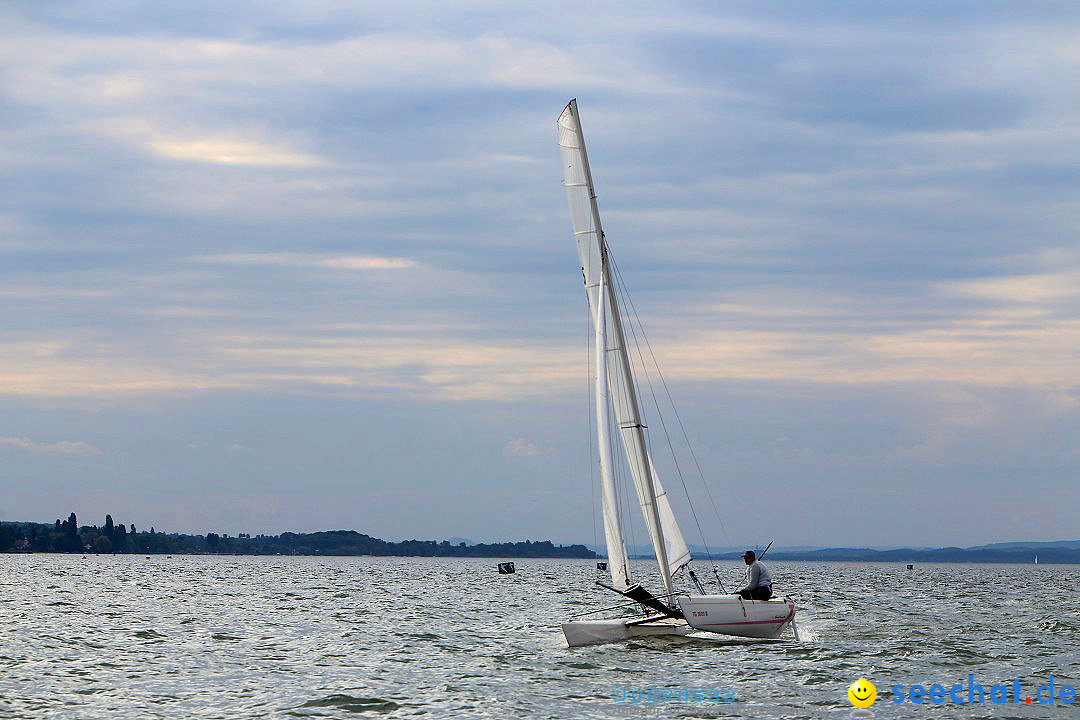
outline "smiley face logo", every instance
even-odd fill
[[[848,697],[853,706],[859,708],[867,708],[874,703],[876,696],[876,689],[874,685],[864,678],[860,678],[848,687]]]

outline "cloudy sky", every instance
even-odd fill
[[[555,119],[569,97],[578,97],[607,234],[723,520],[722,529],[685,454],[680,461],[708,543],[931,545],[1080,537],[1080,241],[1080,8],[1071,3],[926,2],[886,8],[873,3],[545,3],[281,2],[7,2],[0,15],[0,519],[49,521],[75,510],[84,524],[104,518],[172,531],[270,532],[349,528],[384,537],[594,540],[588,447],[588,325],[555,139]],[[670,460],[656,453],[690,543],[701,542]]]

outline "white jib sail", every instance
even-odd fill
[[[603,305],[605,301],[600,293],[600,321],[595,324],[596,373],[594,380],[595,391],[597,434],[601,476],[602,502],[605,536],[608,553],[608,565],[613,585],[618,590],[625,590],[632,583],[627,553],[620,523],[614,477],[610,438],[608,434],[610,422],[607,368],[607,336]]]
[[[653,469],[653,480],[661,526],[665,529],[663,537],[666,547],[666,553],[670,570],[673,574],[691,561],[692,557],[675,518],[664,488],[652,462],[651,454],[647,454],[648,461]]]
[[[603,317],[610,333],[609,349],[614,351],[607,365],[611,405],[648,529],[667,592],[672,592],[670,576],[690,560],[690,553],[672,512],[668,500],[646,450],[643,429],[621,323],[610,279],[601,286],[601,275],[606,273],[606,262],[603,256],[603,235],[575,101],[571,101],[560,115],[557,123],[565,186],[588,299],[594,323],[600,322],[600,290],[604,289]]]

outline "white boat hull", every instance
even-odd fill
[[[736,595],[705,595],[701,596],[681,596],[677,598],[677,604],[684,614],[686,623],[696,630],[735,636],[758,638],[777,638],[788,625],[793,623],[796,607],[792,600],[775,598],[770,600],[745,600]]]
[[[680,620],[663,619],[644,624],[628,625],[625,619],[600,619],[602,620],[574,621],[562,624],[562,628],[568,647],[577,647],[636,639],[647,637],[681,635],[685,635],[692,630]]]

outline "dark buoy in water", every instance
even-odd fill
[[[909,570],[913,570],[913,564],[907,564],[906,568]]]
[[[608,569],[607,563],[605,562],[597,562],[597,570],[604,571]]]
[[[503,562],[498,564],[498,570],[499,574],[513,574],[516,572],[514,562]]]

